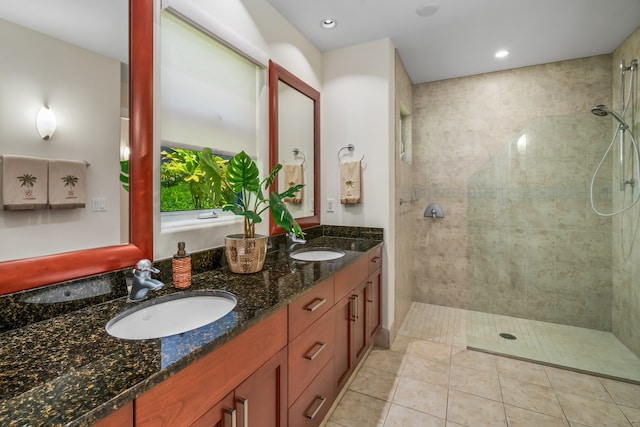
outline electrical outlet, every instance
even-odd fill
[[[334,212],[334,206],[335,200],[332,198],[328,198],[327,201],[327,212],[331,212],[330,213]]]

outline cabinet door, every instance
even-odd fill
[[[268,361],[239,386],[235,389],[235,407],[237,411],[237,427],[287,427],[287,351],[283,349]]]
[[[352,295],[355,299],[353,306],[355,310],[351,317],[353,330],[354,350],[355,359],[353,364],[354,368],[364,356],[368,348],[369,343],[367,325],[367,316],[368,306],[366,296],[367,281],[364,281],[355,289]]]
[[[366,287],[367,319],[367,331],[368,335],[367,339],[369,344],[373,343],[374,338],[381,326],[381,270],[378,270],[367,278]]]
[[[191,427],[235,427],[236,425],[235,420],[238,412],[234,408],[234,396],[233,392],[225,397],[222,401],[215,405],[204,415],[194,423]]]
[[[346,297],[339,301],[335,307],[336,313],[335,324],[335,342],[334,346],[336,391],[336,395],[344,386],[358,363],[366,353],[368,346],[366,323],[366,282],[362,282]]]
[[[334,366],[335,374],[336,396],[346,383],[354,367],[352,362],[355,358],[353,354],[352,325],[352,311],[354,311],[353,305],[355,301],[354,297],[348,295],[339,301],[335,307],[335,330],[334,353]]]

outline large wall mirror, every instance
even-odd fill
[[[303,183],[305,186],[299,196],[287,201],[288,208],[303,229],[320,224],[320,93],[279,65],[270,60],[269,70],[270,165],[283,164],[285,168],[279,175],[273,186],[281,193],[293,183]],[[283,233],[282,229],[276,225],[270,216],[270,235]]]
[[[139,258],[153,258],[152,189],[153,129],[153,0],[98,0],[90,2],[79,0],[21,0],[0,5],[0,48],[3,61],[0,82],[0,155],[19,155],[49,159],[84,160],[88,162],[86,208],[61,211],[0,211],[0,234],[4,253],[0,258],[0,295],[132,266]],[[58,106],[56,133],[47,141],[40,140],[35,129],[36,103],[48,104],[55,113]],[[123,196],[119,178],[123,139],[129,145],[129,187]],[[100,82],[94,86],[108,87],[100,97],[80,85],[80,78],[87,85],[108,69],[109,83]],[[110,51],[93,50],[94,35],[101,30],[106,37],[107,47],[115,48]],[[96,69],[88,76],[79,77],[84,68]],[[74,32],[78,27],[80,23],[84,33]],[[107,17],[118,16],[119,24]],[[16,249],[15,256],[9,252],[13,245]],[[108,229],[103,223],[116,224]],[[9,69],[9,63],[21,68]],[[102,104],[108,98],[108,107]]]

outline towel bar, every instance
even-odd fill
[[[340,155],[342,151],[346,149],[347,150],[350,152],[352,152],[355,150],[355,146],[353,144],[349,144],[346,146],[341,148],[338,152],[338,162],[340,163],[341,158]],[[364,158],[364,154],[360,160],[361,162]]]

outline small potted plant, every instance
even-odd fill
[[[223,198],[228,201],[223,207],[223,211],[229,211],[244,217],[244,233],[225,236],[225,252],[228,264],[233,273],[255,273],[262,269],[266,255],[268,236],[255,234],[255,224],[262,221],[261,214],[269,209],[276,224],[286,231],[300,237],[304,236],[302,230],[289,211],[282,198],[293,197],[304,185],[292,186],[282,193],[272,191],[266,199],[263,194],[273,183],[282,166],[278,163],[262,181],[256,163],[243,151],[231,158],[226,164],[226,168],[218,161],[209,148],[203,148],[200,166],[205,175],[205,183],[216,203]]]

